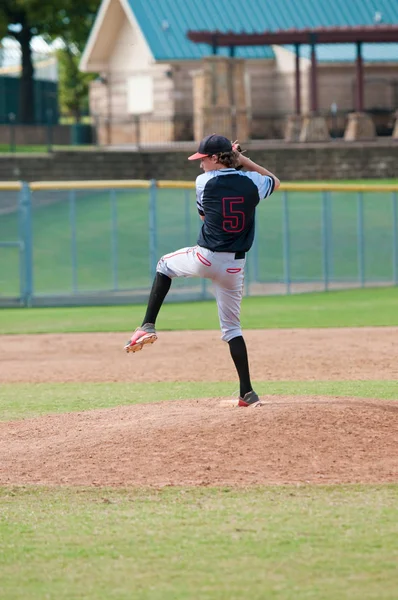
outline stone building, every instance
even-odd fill
[[[374,13],[360,0],[351,0],[349,16],[344,8],[345,0],[305,0],[306,10],[297,10],[296,0],[279,0],[277,4],[264,0],[231,0],[221,5],[210,0],[129,0],[103,0],[81,61],[82,71],[99,73],[90,90],[90,110],[96,121],[100,143],[113,145],[162,142],[197,139],[216,129],[242,139],[282,138],[286,116],[294,111],[295,61],[294,47],[272,46],[237,48],[232,59],[228,48],[219,48],[215,57],[209,45],[192,43],[187,37],[188,30],[208,30],[258,32],[292,28],[369,25],[379,22],[386,24],[398,23],[398,3],[394,0],[385,0],[383,4],[384,13]],[[330,127],[343,130],[346,114],[353,110],[355,91],[355,47],[347,44],[319,46],[317,50],[318,66],[319,111],[330,116]],[[370,111],[381,132],[398,105],[398,44],[364,44],[363,53],[365,64],[365,110]],[[300,62],[302,83],[301,103],[303,114],[310,111],[310,64],[309,47],[302,46]]]

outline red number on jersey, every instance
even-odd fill
[[[223,211],[223,230],[229,233],[238,233],[244,230],[245,222],[245,213],[239,210],[237,210],[236,205],[243,204],[245,199],[242,197],[227,197],[222,199]]]

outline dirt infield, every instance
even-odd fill
[[[49,416],[17,422],[0,423],[0,484],[145,485],[245,485],[249,484],[383,482],[398,481],[398,402],[310,396],[267,396],[261,409],[220,408],[220,398],[178,401]],[[220,341],[218,332],[165,332],[154,346],[132,356],[123,353],[124,336],[117,334],[83,334],[0,337],[1,372],[0,383],[28,382],[197,381],[236,380],[227,345]],[[398,378],[398,328],[250,331],[245,334],[250,353],[253,380],[390,380]]]
[[[126,336],[121,334],[46,334],[34,336],[0,336],[0,354],[1,358],[0,383],[21,382],[83,382],[226,381],[232,381],[237,378],[229,353],[228,345],[221,341],[219,331],[190,331],[184,332],[161,332],[158,340],[153,346],[133,355],[128,355],[122,351]],[[398,328],[387,328],[266,330],[244,332],[248,348],[253,380],[359,380],[398,379]]]

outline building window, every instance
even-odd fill
[[[127,105],[129,114],[144,114],[153,112],[153,81],[151,75],[141,74],[130,76],[127,81]]]

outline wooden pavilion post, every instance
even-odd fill
[[[302,123],[301,106],[301,84],[300,61],[300,44],[296,42],[295,47],[295,91],[294,114],[288,115],[286,124],[285,135],[285,141],[299,141]]]
[[[318,80],[317,63],[316,48],[317,38],[315,33],[311,32],[309,35],[309,41],[311,49],[310,87],[310,100],[309,113],[303,120],[299,139],[301,142],[316,141],[325,141],[330,139],[328,128],[325,117],[319,116],[318,113]]]
[[[317,68],[316,45],[316,38],[315,34],[310,34],[311,54],[311,74],[310,78],[311,86],[311,92],[310,96],[311,100],[311,112],[315,115],[318,110],[318,93],[317,84],[318,86],[317,77]]]
[[[357,50],[356,65],[356,76],[355,97],[354,102],[355,108],[355,112],[349,114],[344,136],[345,141],[351,141],[373,139],[376,137],[376,130],[372,118],[364,112],[364,73],[362,53],[362,42],[357,40],[356,45]]]
[[[356,68],[356,83],[355,106],[356,112],[361,113],[364,109],[364,76],[363,71],[362,48],[362,43],[357,41],[356,45],[357,49]]]
[[[300,44],[295,43],[295,109],[296,115],[301,115],[301,84],[300,61]]]

